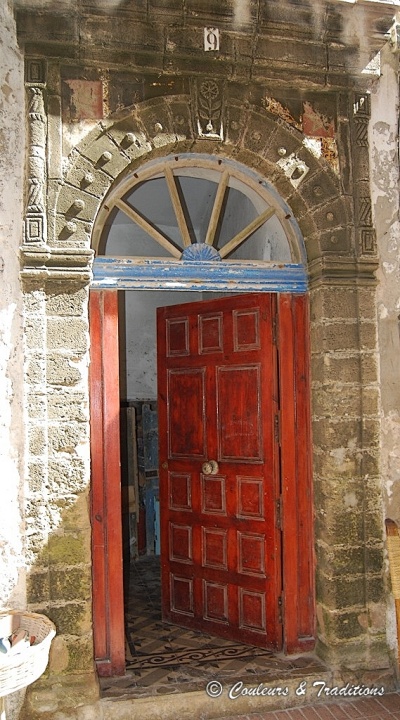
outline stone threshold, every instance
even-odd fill
[[[214,720],[234,715],[257,713],[298,707],[319,701],[326,702],[326,696],[319,699],[317,695],[321,685],[312,687],[315,682],[324,683],[330,688],[333,684],[333,672],[329,670],[314,656],[301,655],[289,658],[274,655],[263,672],[251,673],[230,673],[229,677],[222,678],[218,673],[209,670],[200,678],[193,667],[192,673],[197,676],[190,681],[165,685],[157,685],[130,692],[128,674],[122,678],[102,680],[103,696],[98,702],[99,720],[191,720],[198,718],[205,720]],[[281,667],[286,662],[286,669]]]

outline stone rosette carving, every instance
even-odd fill
[[[193,84],[195,116],[195,126],[197,130],[198,137],[219,140],[223,140],[223,89],[220,83],[212,79],[198,79]]]

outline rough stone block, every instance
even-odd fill
[[[81,533],[75,533],[57,534],[53,533],[48,542],[48,551],[49,561],[51,565],[61,564],[70,566],[85,563],[87,558],[87,548],[88,538]]]
[[[321,447],[314,447],[313,459],[314,479],[321,478],[324,480],[332,479],[336,480],[340,476],[344,480],[352,480],[360,474],[360,461],[358,451],[356,454],[353,448],[338,448],[327,451],[326,446]]]
[[[330,351],[350,351],[358,350],[360,346],[359,331],[359,326],[357,322],[349,321],[346,322],[342,320],[341,322],[327,322],[320,326],[320,347]]]
[[[66,317],[49,317],[47,323],[47,346],[49,350],[53,350],[64,349],[70,352],[78,351],[83,353],[88,347],[88,325],[86,321],[80,318]]]
[[[256,68],[266,64],[271,65],[279,63],[282,72],[287,68],[297,68],[301,67],[309,69],[316,68],[320,71],[326,70],[326,54],[325,49],[322,43],[305,43],[292,37],[290,43],[287,42],[287,38],[273,38],[266,36],[259,36],[257,42],[254,53],[254,60]]]
[[[88,465],[81,456],[72,456],[68,457],[61,457],[49,458],[48,471],[48,486],[55,500],[65,497],[70,498],[79,494],[86,487],[88,475],[87,476]],[[66,529],[65,513],[63,519],[63,527]]]
[[[215,16],[220,20],[232,21],[234,12],[234,4],[233,0],[221,0],[221,2],[216,3],[211,0],[188,0],[185,4],[187,14],[189,19],[194,18],[196,19],[201,18],[204,22],[209,23],[212,18],[215,23]]]
[[[61,635],[83,635],[89,631],[90,627],[91,601],[85,600],[78,602],[63,602],[58,605],[51,603],[47,613],[57,628],[57,632]]]
[[[87,442],[87,425],[82,423],[76,424],[59,423],[55,425],[50,425],[48,430],[49,446],[49,454],[60,453],[66,453],[73,455],[77,450],[77,446]]]
[[[377,329],[375,323],[366,321],[360,322],[359,330],[360,334],[360,345],[361,349],[370,350],[375,350],[377,347]]]
[[[34,290],[30,292],[24,293],[23,299],[24,307],[24,311],[28,316],[30,313],[34,315],[37,314],[42,314],[45,302],[45,295],[44,291],[40,290]]]
[[[384,562],[382,546],[377,545],[371,546],[367,544],[356,547],[344,547],[335,545],[334,542],[326,543],[318,540],[316,546],[316,551],[318,559],[317,568],[331,576],[344,575],[350,575],[354,573],[356,568],[366,568],[370,575],[382,573]]]
[[[29,491],[33,493],[43,492],[43,487],[46,482],[47,474],[47,466],[44,462],[39,460],[37,460],[28,462],[28,479]]]
[[[353,385],[343,384],[339,381],[338,383],[314,388],[312,395],[312,411],[315,416],[338,418],[356,417],[360,417],[363,409],[362,398],[362,388],[358,385]]]
[[[51,567],[49,573],[49,587],[50,599],[53,601],[85,601],[91,598],[91,571],[90,567],[71,567],[59,569]]]
[[[46,377],[46,372],[45,370],[46,366],[44,354],[42,355],[36,355],[28,357],[25,366],[25,374],[27,385],[39,385],[43,387],[44,382]]]
[[[321,418],[313,421],[312,425],[313,431],[313,439],[316,444],[324,448],[329,452],[339,448],[350,448],[354,453],[360,444],[361,432],[361,421],[351,418],[340,418],[336,419],[332,418]]]
[[[86,473],[82,474],[80,486],[85,487],[73,504],[63,514],[63,528],[65,532],[70,532],[74,534],[80,531],[87,533],[91,533],[89,491],[87,487],[88,482]],[[88,552],[89,562],[91,561],[90,552],[90,546],[87,551]]]
[[[90,663],[88,659],[90,652],[91,642],[90,638],[63,637],[64,648],[58,641],[55,645],[53,640],[50,656],[50,673],[42,677],[28,690],[25,705],[21,716],[21,720],[63,720],[77,720],[79,714],[79,720],[99,720],[101,709],[96,705],[99,695],[98,683],[93,667],[93,658]],[[63,656],[69,652],[69,647],[74,645],[78,648],[87,664],[85,669],[76,672],[72,671],[68,675],[64,674],[61,683],[59,674],[57,660],[53,672],[53,661],[58,649]],[[88,707],[94,711],[90,715],[85,712]]]
[[[69,392],[65,390],[60,390],[55,393],[48,394],[47,398],[48,416],[49,421],[72,422],[76,422],[80,423],[88,421],[89,417],[89,403],[87,395],[82,392]]]
[[[46,332],[44,318],[39,315],[35,316],[30,316],[25,319],[25,340],[27,348],[33,350],[37,349],[41,350],[45,347],[46,337]]]
[[[60,293],[49,295],[47,296],[46,307],[46,314],[49,316],[74,316],[81,317],[87,313],[88,294],[87,289],[81,289],[74,292],[68,293]]]
[[[47,445],[46,428],[43,426],[34,425],[30,424],[28,431],[29,451],[31,455],[42,456],[44,453]]]
[[[366,601],[364,581],[364,576],[353,574],[350,576],[342,576],[331,578],[321,573],[317,577],[317,582],[316,586],[317,594],[317,599],[327,608],[334,610],[348,608],[359,605],[364,606]]]
[[[49,574],[47,569],[37,571],[33,570],[28,574],[27,583],[27,602],[31,604],[46,603],[49,597]]]
[[[331,543],[335,542],[344,546],[356,546],[361,544],[364,539],[364,519],[362,513],[349,512],[345,514],[340,515],[331,511],[331,513],[316,511],[316,533],[319,538],[327,543]],[[362,566],[356,572],[362,572]]]
[[[329,667],[345,668],[346,683],[348,681],[351,671],[357,672],[354,678],[355,684],[363,680],[365,672],[366,679],[365,684],[368,684],[368,680],[371,676],[371,669],[381,670],[388,667],[388,654],[386,638],[382,636],[372,638],[368,635],[357,637],[359,638],[342,641],[332,642],[330,637],[328,643],[325,638],[319,638],[317,645],[317,651],[319,658],[327,663]],[[365,670],[366,662],[366,658],[368,658],[368,671]]]
[[[47,404],[45,395],[41,395],[33,393],[28,393],[26,401],[26,405],[29,418],[33,420],[41,421],[45,420],[46,414],[46,410]]]
[[[330,612],[324,607],[324,623],[327,635],[338,640],[348,640],[362,636],[366,631],[366,611],[363,609],[346,612]]]
[[[50,354],[47,358],[47,366],[46,373],[47,381],[50,385],[73,386],[79,383],[82,379],[82,373],[80,368],[76,361],[76,357],[72,358],[66,357],[60,354]]]

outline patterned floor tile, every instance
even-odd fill
[[[209,680],[216,677],[223,682],[242,680],[253,685],[257,680],[266,682],[270,679],[289,677],[293,673],[300,678],[302,674],[315,672],[316,675],[325,669],[311,656],[289,659],[268,650],[240,644],[163,622],[161,618],[161,590],[159,558],[145,557],[131,564],[129,574],[125,578],[126,675],[122,678],[102,678],[100,682],[103,697],[132,697],[204,689]]]

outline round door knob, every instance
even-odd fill
[[[218,473],[219,469],[218,462],[214,460],[203,462],[202,469],[203,474],[208,475],[214,475]]]

